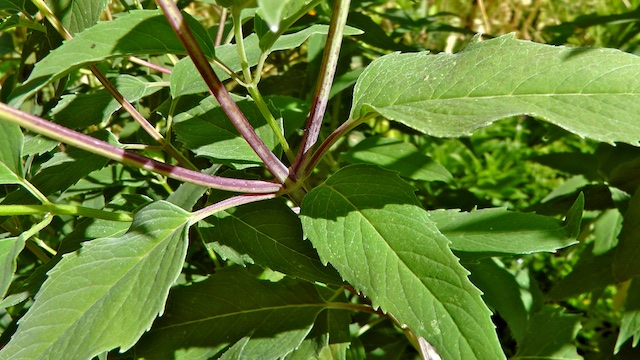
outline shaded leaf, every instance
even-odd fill
[[[640,263],[638,259],[640,256],[640,220],[640,189],[638,189],[632,197],[624,214],[624,218],[621,231],[619,235],[619,243],[616,248],[613,266],[613,273],[618,281],[624,281],[640,274]]]
[[[50,3],[51,8],[62,24],[71,34],[76,34],[96,24],[109,1],[107,0],[58,0]]]
[[[480,298],[480,293],[467,279],[468,272],[460,265],[448,246],[448,241],[437,229],[425,210],[421,208],[413,192],[413,188],[394,173],[370,166],[354,165],[342,169],[306,195],[301,207],[303,229],[316,248],[323,262],[330,262],[355,289],[370,298],[374,306],[391,313],[401,324],[405,324],[419,336],[425,337],[446,359],[497,358],[503,357],[488,310]]]
[[[12,280],[12,278],[16,270],[17,262],[17,257],[24,247],[25,241],[24,237],[20,236],[14,237],[0,239],[0,299],[4,298],[7,291]]]
[[[231,345],[235,344],[243,338],[250,337],[242,349],[243,359],[276,359],[284,356],[300,345],[310,330],[318,313],[322,310],[324,303],[312,284],[287,279],[277,282],[258,280],[245,269],[238,267],[229,267],[221,269],[204,281],[188,286],[179,287],[173,290],[169,298],[165,315],[157,321],[151,331],[144,336],[136,347],[136,354],[146,359],[174,359],[174,354],[177,350],[186,351],[197,348],[197,355],[188,359],[206,359],[222,353]]]
[[[629,339],[633,337],[632,345],[635,349],[640,339],[640,287],[639,280],[636,276],[632,281],[628,289],[627,297],[625,303],[625,307],[615,348],[615,353],[619,352],[623,344]]]
[[[208,92],[209,89],[194,65],[190,58],[184,58],[177,63],[174,68],[171,77],[171,92],[173,97],[204,92]],[[315,34],[327,34],[328,30],[328,25],[313,25],[295,33],[280,36],[267,53],[283,50],[295,48],[301,45],[306,39]],[[216,47],[216,57],[234,72],[239,72],[242,68],[235,43]],[[256,34],[252,34],[243,39],[246,50],[247,64],[251,67],[258,64],[261,52],[258,43],[259,40]],[[222,82],[231,77],[225,72],[213,65],[214,70]],[[345,35],[356,35],[362,32],[357,29],[347,27],[345,30]]]
[[[23,175],[21,157],[22,157],[23,135],[19,126],[15,124],[3,121],[0,121],[0,184],[19,184]]]
[[[114,238],[103,238],[84,243],[79,251],[67,255],[48,273],[49,277],[36,296],[34,304],[19,322],[18,330],[9,343],[0,353],[0,359],[68,359],[70,353],[76,358],[88,359],[102,352],[118,347],[125,350],[133,346],[144,331],[150,327],[154,318],[163,312],[165,302],[169,289],[181,271],[185,256],[187,243],[188,213],[166,202],[160,201],[146,207],[136,214],[130,229],[125,235]]]
[[[61,78],[65,75],[87,65],[111,58],[128,55],[163,54],[169,53],[182,54],[187,53],[160,11],[152,10],[135,10],[112,21],[102,22],[84,31],[54,50],[46,57],[37,63],[27,82],[13,91],[11,95],[10,105],[16,107],[26,99],[47,84]],[[197,21],[187,14],[183,14],[188,25],[205,53],[211,57],[214,53],[213,42],[204,28]]]
[[[275,199],[245,205],[219,213],[205,220],[208,225],[200,228],[203,234],[205,241],[225,259],[229,259],[239,264],[254,263],[291,276],[313,282],[317,281],[332,284],[342,284],[340,277],[333,269],[322,264],[311,244],[303,238],[302,228],[298,216],[280,199]]]
[[[500,254],[528,254],[538,252],[554,252],[558,249],[577,243],[576,238],[580,229],[580,225],[584,203],[584,197],[580,195],[570,210],[565,221],[561,221],[555,218],[528,213],[513,212],[502,208],[475,210],[468,212],[459,212],[455,210],[437,210],[428,212],[430,219],[435,222],[440,232],[451,241],[450,247],[457,251],[468,253],[472,256],[494,256]]]
[[[186,148],[193,150],[197,156],[203,156],[211,159],[213,163],[225,164],[239,169],[262,164],[260,159],[230,121],[213,96],[209,96],[201,101],[199,105],[187,112],[175,116],[174,132],[178,141],[182,142]],[[275,135],[260,113],[254,102],[247,98],[242,99],[236,102],[260,137],[270,149],[275,149],[279,144]]]
[[[534,358],[547,359],[583,359],[578,353],[574,343],[577,334],[581,327],[579,315],[565,314],[563,309],[547,306],[532,316],[523,341],[518,343],[518,350],[513,359],[530,359]]]
[[[593,228],[594,246],[593,251],[594,255],[604,254],[617,246],[618,242],[618,236],[621,230],[623,218],[619,210],[614,208],[605,210],[593,223]]]
[[[102,89],[90,94],[86,94],[82,93],[62,96],[61,100],[51,112],[54,122],[67,127],[77,129],[99,124],[108,120],[114,112],[122,107],[111,95],[107,90]],[[154,83],[162,80],[158,77],[154,76],[144,76],[135,77],[127,75],[122,75],[112,80],[112,83],[125,99],[133,103],[141,98],[157,92],[163,88]]]
[[[378,137],[371,137],[362,141],[355,146],[348,152],[341,155],[341,159],[353,164],[358,163],[366,163],[374,165],[378,165],[387,169],[396,171],[402,176],[416,180],[433,181],[453,182],[453,176],[441,165],[426,155],[422,153],[413,145],[400,140]]]
[[[490,40],[472,43],[459,54],[429,55],[425,53],[401,54],[397,53],[384,56],[371,63],[356,84],[351,118],[360,118],[371,112],[376,112],[389,119],[397,121],[427,134],[442,137],[456,137],[469,135],[476,129],[507,117],[524,114],[540,118],[581,136],[609,143],[617,142],[638,143],[640,130],[640,77],[640,57],[613,49],[578,49],[537,44],[532,42],[516,40],[513,33]]]

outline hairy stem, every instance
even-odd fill
[[[202,209],[193,213],[193,217],[190,219],[194,223],[204,219],[218,212],[222,211],[238,206],[254,202],[275,198],[277,196],[274,194],[246,194],[232,197],[209,206]]]
[[[334,78],[349,8],[350,0],[336,0],[332,12],[332,19],[330,25],[326,46],[319,73],[320,77],[317,84],[309,117],[306,126],[306,130],[297,155],[296,160],[291,168],[291,172],[294,174],[295,178],[303,177],[310,154],[317,141],[328,102],[330,90]]]
[[[133,221],[133,216],[131,213],[115,212],[111,212],[80,206],[55,204],[49,203],[50,204],[38,205],[0,205],[0,216],[29,215],[44,214],[49,213],[53,215],[62,215],[81,216],[107,220],[125,222]]]
[[[13,123],[34,132],[51,138],[92,153],[135,167],[151,171],[178,180],[217,189],[247,193],[272,193],[281,190],[281,185],[270,182],[255,180],[234,179],[208,175],[195,171],[176,166],[165,164],[125,150],[100,140],[91,137],[16,109],[0,102],[0,119]]]
[[[288,177],[288,168],[273,154],[256,133],[221,82],[213,70],[202,50],[187,25],[180,11],[172,0],[156,0],[156,2],[162,10],[169,23],[184,46],[193,62],[207,84],[211,92],[241,135],[248,143],[269,170],[280,183],[285,183]]]

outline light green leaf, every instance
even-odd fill
[[[378,165],[387,169],[396,171],[402,176],[416,180],[433,181],[453,182],[453,176],[441,165],[436,162],[427,155],[422,153],[413,145],[400,140],[378,137],[370,137],[359,143],[347,153],[341,154],[341,159],[353,164],[358,163],[366,163],[374,165]]]
[[[342,169],[306,195],[301,206],[303,230],[316,248],[322,261],[331,263],[340,273],[343,278],[370,299],[373,305],[393,314],[398,321],[429,341],[445,359],[504,358],[488,311],[480,297],[480,291],[469,282],[466,271],[451,252],[448,241],[437,229],[414,195],[414,189],[392,172],[366,165],[354,165]]]
[[[259,14],[267,23],[271,32],[278,32],[280,26],[280,22],[282,18],[284,8],[292,1],[290,0],[258,0]]]
[[[20,236],[14,237],[0,239],[0,299],[4,298],[11,282],[17,266],[16,261],[17,257],[24,247],[25,241],[24,237]]]
[[[109,1],[107,0],[58,0],[50,2],[50,6],[54,13],[58,18],[64,27],[74,35],[96,24]]]
[[[469,135],[476,129],[510,116],[525,114],[540,118],[581,136],[609,143],[620,142],[638,145],[640,127],[640,57],[612,49],[571,48],[538,44],[514,39],[513,33],[490,40],[474,42],[458,54],[429,55],[425,53],[401,54],[397,53],[384,56],[371,63],[356,84],[351,118],[360,118],[371,112],[376,112],[391,120],[397,121],[427,134],[442,137],[456,137]]]
[[[102,89],[95,92],[88,94],[81,93],[62,96],[61,100],[51,112],[54,122],[67,127],[77,129],[99,124],[108,120],[114,112],[121,108],[120,103],[112,97],[107,90]],[[112,80],[112,83],[125,99],[132,103],[144,97],[154,93],[163,88],[157,84],[161,79],[156,76],[143,76],[135,77],[128,75],[122,75]]]
[[[460,212],[456,210],[437,210],[428,212],[430,219],[435,222],[440,232],[451,241],[450,247],[454,250],[467,253],[472,256],[495,256],[501,254],[528,254],[538,252],[554,252],[558,249],[577,243],[576,238],[580,229],[580,224],[584,202],[582,193],[570,210],[565,221],[561,221],[555,218],[528,213],[513,212],[502,208],[475,210],[468,212]]]
[[[640,279],[634,278],[629,287],[625,304],[624,314],[623,315],[618,336],[615,347],[615,353],[618,353],[624,343],[633,336],[632,345],[635,349],[640,339]]]
[[[174,353],[179,350],[186,351],[197,348],[199,354],[188,359],[207,359],[220,354],[228,347],[246,337],[250,338],[242,349],[243,359],[274,359],[281,358],[298,347],[310,330],[318,313],[323,309],[324,302],[312,284],[287,279],[277,282],[258,280],[242,267],[227,267],[219,270],[207,280],[189,286],[179,287],[173,290],[169,298],[165,315],[157,321],[151,331],[144,336],[136,347],[136,354],[143,358],[157,360],[174,359]]]
[[[80,250],[67,255],[48,273],[49,277],[36,296],[34,304],[19,322],[18,330],[4,349],[0,353],[0,359],[69,359],[70,355],[78,359],[88,359],[102,352],[119,347],[124,351],[134,345],[143,332],[148,329],[156,316],[162,313],[169,288],[181,271],[186,251],[189,213],[161,200],[148,206],[138,212],[128,232],[120,237],[98,239],[84,243]]]
[[[322,264],[311,244],[303,238],[302,228],[299,219],[281,199],[248,204],[223,212],[218,213],[205,221],[208,226],[201,227],[204,239],[215,250],[230,248],[239,253],[231,260],[242,265],[246,262],[260,265],[296,278],[300,278],[312,282],[316,281],[340,285],[342,281],[339,276],[333,269]],[[229,250],[219,252],[223,258],[228,259],[225,255]]]
[[[577,350],[574,344],[576,336],[581,327],[579,315],[568,314],[564,313],[563,309],[547,306],[532,316],[523,341],[518,343],[518,349],[516,355],[511,359],[582,359]]]
[[[171,93],[174,98],[179,96],[204,92],[209,90],[190,58],[184,58],[177,63],[174,68],[171,77]],[[313,25],[295,33],[284,35],[278,38],[268,52],[290,49],[298,47],[312,35],[317,34],[328,34],[328,25]],[[229,44],[220,46],[216,48],[216,57],[234,72],[238,72],[242,69],[241,64],[235,44]],[[256,34],[251,34],[244,39],[248,66],[252,67],[258,63],[260,56],[260,49],[258,46],[258,38]],[[220,80],[223,81],[230,78],[228,74],[221,70],[217,66],[212,65]],[[347,27],[345,30],[345,35],[356,35],[362,32],[358,29]]]
[[[632,197],[625,213],[621,231],[619,237],[619,243],[616,248],[613,266],[613,271],[614,275],[618,281],[624,281],[640,274],[640,261],[638,261],[640,254],[640,221],[636,221],[640,218],[640,187]]]
[[[82,32],[53,51],[46,57],[37,63],[27,82],[13,91],[11,95],[10,105],[16,107],[26,99],[47,84],[61,78],[67,74],[83,67],[106,59],[129,55],[164,54],[168,53],[185,54],[184,48],[160,11],[152,10],[140,10],[131,12],[112,21],[102,22]],[[198,21],[187,14],[183,14],[187,23],[206,55],[213,56],[214,52],[213,42],[207,32]]]
[[[174,132],[178,141],[182,142],[186,148],[193,150],[197,156],[202,156],[212,159],[213,163],[225,164],[240,169],[261,164],[260,159],[230,121],[213,96],[209,96],[201,101],[199,105],[187,112],[174,117]],[[260,113],[254,102],[247,98],[242,98],[236,102],[260,137],[270,149],[275,149],[279,144],[277,138]]]
[[[21,182],[22,174],[22,167],[21,156],[23,144],[23,133],[18,125],[2,121],[0,121],[0,184],[17,184]]]
[[[619,210],[615,208],[604,210],[593,223],[593,230],[594,244],[593,253],[596,255],[604,254],[617,246],[618,242],[618,236],[620,233],[622,227],[623,217]]]

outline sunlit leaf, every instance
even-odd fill
[[[628,289],[627,297],[625,303],[625,307],[615,348],[616,353],[620,350],[623,344],[633,336],[632,346],[636,347],[640,339],[640,288],[639,279],[635,278],[631,283]]]
[[[434,345],[442,356],[448,359],[503,358],[489,311],[480,298],[480,292],[467,280],[468,273],[449,250],[448,241],[437,229],[425,210],[421,208],[413,192],[413,188],[394,173],[370,166],[354,165],[342,169],[306,195],[300,210],[305,233],[315,246],[323,261],[330,262],[355,289],[370,298],[375,307],[380,307]]]
[[[24,237],[19,236],[17,237],[12,237],[0,239],[0,299],[2,299],[8,289],[17,266],[17,257],[24,247],[25,241]]]
[[[19,183],[22,176],[22,164],[21,160],[23,141],[23,135],[19,126],[8,122],[0,121],[0,184],[15,184]]]
[[[36,296],[34,304],[19,322],[18,330],[7,345],[0,352],[0,359],[68,359],[71,353],[77,359],[88,359],[102,352],[119,347],[124,351],[134,345],[143,332],[149,328],[154,318],[163,312],[165,301],[170,287],[181,272],[186,252],[189,214],[166,202],[161,201],[150,205],[138,212],[130,229],[124,236],[98,239],[84,243],[81,249],[65,256],[48,274],[48,278]]]
[[[525,114],[545,120],[581,136],[609,143],[620,142],[638,144],[640,127],[640,57],[617,50],[588,48],[579,49],[539,44],[517,40],[512,34],[485,41],[476,41],[458,54],[431,55],[424,53],[390,54],[375,60],[365,71],[356,84],[351,118],[358,118],[374,111],[389,119],[397,121],[427,134],[442,137],[455,137],[470,135],[474,130],[510,116]]]

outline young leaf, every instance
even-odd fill
[[[54,122],[67,127],[77,129],[99,124],[108,120],[114,112],[120,109],[121,105],[109,93],[106,89],[102,89],[90,94],[81,94],[64,95],[55,108],[51,111]],[[162,80],[155,76],[143,76],[135,77],[128,75],[123,75],[112,80],[112,83],[128,102],[134,102],[145,96],[147,96],[161,90],[160,86],[153,86],[155,82]]]
[[[437,229],[414,195],[414,189],[392,172],[366,165],[353,165],[340,170],[305,196],[301,208],[303,228],[324,262],[330,262],[355,289],[371,299],[374,306],[392,314],[402,324],[407,326],[434,345],[442,357],[448,359],[503,358],[489,311],[480,298],[480,292],[467,279],[468,272],[460,265],[448,246],[448,241]]]
[[[0,184],[19,184],[23,175],[22,168],[21,155],[23,143],[23,135],[19,126],[8,122],[0,121]]]
[[[129,55],[162,54],[168,53],[185,54],[186,51],[161,12],[153,10],[140,10],[131,12],[112,21],[102,22],[84,31],[54,50],[46,57],[37,63],[27,82],[13,91],[11,95],[10,106],[17,107],[26,99],[47,84],[58,79],[71,72],[90,64],[114,57]],[[187,24],[203,49],[206,55],[213,56],[214,52],[213,42],[202,25],[190,16],[184,14]]]
[[[341,154],[341,159],[350,163],[366,163],[379,166],[396,171],[402,176],[416,180],[433,181],[453,182],[453,176],[441,165],[436,162],[428,156],[422,153],[413,145],[400,140],[378,137],[370,137],[359,143],[347,153]]]
[[[234,262],[244,265],[244,261],[257,264],[286,274],[293,277],[304,279],[311,282],[317,281],[332,284],[341,284],[342,280],[332,268],[323,265],[318,258],[317,254],[309,242],[304,240],[300,220],[280,198],[269,201],[262,201],[241,206],[215,215],[206,220],[207,226],[201,228],[205,240],[215,249],[228,247],[240,253],[234,257]],[[222,250],[219,254],[226,259]]]
[[[502,254],[528,254],[538,252],[554,252],[558,249],[577,243],[576,238],[580,229],[580,222],[584,205],[584,198],[581,194],[569,212],[565,221],[561,221],[554,218],[530,213],[522,213],[509,211],[505,209],[485,209],[468,212],[460,212],[456,210],[437,210],[428,212],[431,220],[435,222],[439,231],[451,241],[450,247],[454,250],[467,253],[475,257],[480,256],[484,257]]]
[[[88,359],[100,353],[118,347],[125,350],[133,346],[144,331],[150,327],[154,318],[163,311],[169,288],[180,274],[186,253],[189,213],[161,200],[144,208],[137,213],[130,229],[125,235],[115,238],[103,238],[84,243],[79,251],[67,255],[48,273],[49,277],[36,296],[34,304],[19,322],[18,330],[7,345],[0,352],[0,359],[68,359],[71,353],[74,358]]]
[[[283,13],[284,8],[286,7],[291,0],[258,0],[259,12],[260,16],[266,21],[269,27],[272,32],[277,32],[279,29],[280,23]]]
[[[476,129],[510,116],[525,114],[540,118],[581,136],[609,143],[622,142],[637,144],[640,131],[640,77],[636,76],[640,70],[640,59],[635,55],[609,49],[575,49],[558,46],[543,45],[515,39],[512,33],[488,41],[474,42],[458,54],[429,55],[425,53],[401,54],[397,53],[384,56],[371,63],[356,84],[351,118],[359,118],[371,112],[376,112],[391,120],[397,121],[427,134],[442,137],[456,137],[469,135]]]
[[[221,354],[230,346],[247,337],[250,338],[241,350],[245,359],[274,359],[281,358],[299,346],[310,330],[318,313],[323,309],[324,302],[312,284],[287,279],[277,282],[258,280],[245,269],[238,267],[227,267],[219,270],[206,280],[189,286],[179,287],[173,290],[169,298],[165,315],[157,321],[151,331],[143,336],[135,349],[137,355],[147,359],[174,359],[174,355],[178,350],[186,351],[196,348],[200,355],[188,358],[207,359]]]
[[[573,343],[577,334],[581,327],[579,315],[566,314],[561,308],[556,308],[547,306],[532,316],[529,322],[527,330],[525,334],[524,340],[518,343],[518,350],[513,359],[582,359]]]

